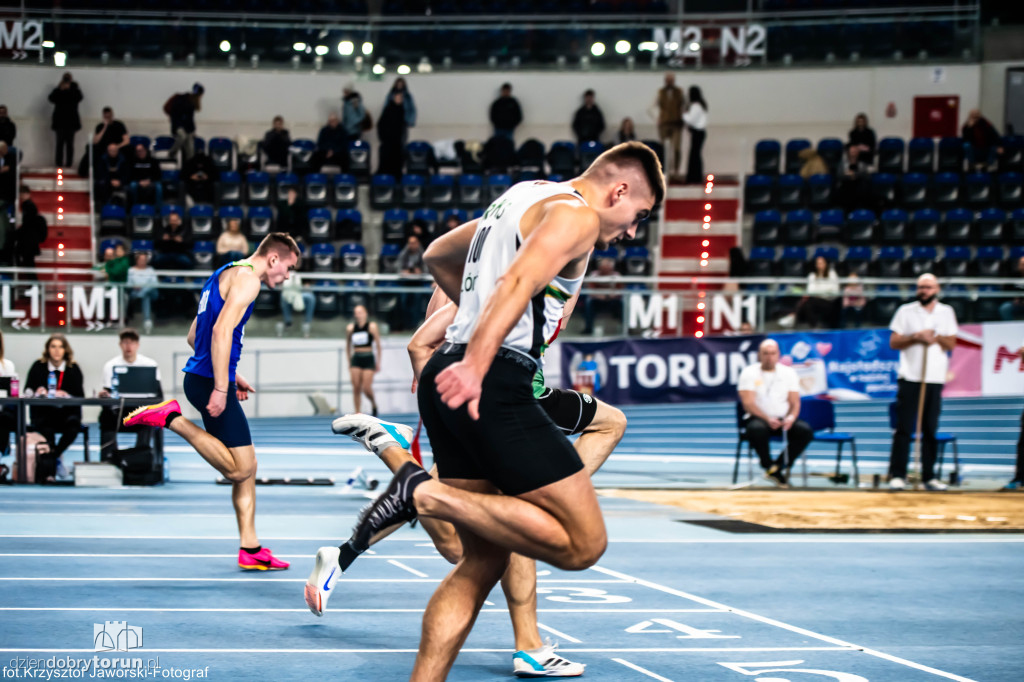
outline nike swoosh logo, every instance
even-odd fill
[[[331,574],[328,577],[323,586],[323,588],[325,592],[330,590],[329,583],[334,574],[336,569],[332,568]]]

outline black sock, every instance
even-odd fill
[[[262,548],[261,546],[258,546],[254,548],[239,547],[243,550],[250,554],[256,554],[260,552]]]
[[[172,412],[168,414],[165,423],[165,428],[170,428],[172,421],[178,417],[182,416],[180,412]]]
[[[339,546],[340,551],[339,560],[339,566],[344,573],[349,567],[360,554],[352,548],[349,542],[346,542]]]

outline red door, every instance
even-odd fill
[[[914,98],[914,114],[913,137],[959,137],[959,96],[950,95],[948,96],[919,96]]]

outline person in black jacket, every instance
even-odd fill
[[[217,175],[216,169],[211,158],[204,151],[195,154],[184,163],[182,169],[182,177],[184,178],[186,191],[195,203],[213,203],[214,197],[214,179]]]
[[[31,198],[31,190],[24,185],[19,188],[19,199],[21,203],[22,224],[16,228],[14,239],[14,246],[15,262],[18,267],[27,268],[35,268],[35,258],[40,252],[40,245],[46,240],[48,229],[45,219],[40,215],[37,207]],[[31,272],[18,275],[22,279],[36,280],[36,274]]]
[[[49,377],[54,376],[54,400],[57,404],[61,398],[84,397],[84,382],[82,372],[73,359],[73,352],[65,336],[61,334],[52,334],[46,341],[43,354],[30,368],[25,383],[24,394],[28,397],[49,397]],[[30,429],[42,435],[50,446],[50,452],[36,457],[36,481],[52,480],[58,470],[58,460],[77,437],[81,426],[81,408],[77,406],[72,407],[48,406],[32,406],[30,410]]]
[[[492,104],[490,110],[490,121],[494,127],[494,133],[514,140],[514,130],[522,121],[522,114],[520,106],[516,98],[512,97],[512,87],[510,83],[504,83],[501,87],[499,97]]]
[[[605,121],[602,112],[595,102],[595,92],[589,88],[584,94],[584,103],[575,113],[572,128],[577,137],[579,145],[590,141],[599,142],[605,127]]]
[[[141,203],[160,205],[162,201],[161,169],[158,162],[154,159],[145,145],[137,144],[134,150],[134,155],[128,168],[129,192],[132,204]]]
[[[120,147],[115,143],[110,143],[106,148],[106,152],[97,162],[96,184],[95,191],[97,201],[101,204],[106,204],[115,193],[125,194],[128,181],[128,163],[120,151]],[[124,202],[125,198],[121,196],[119,201]]]
[[[179,150],[183,150],[185,161],[190,160],[195,153],[194,136],[196,128],[194,118],[195,112],[201,110],[201,98],[205,91],[201,84],[195,83],[189,93],[177,93],[167,100],[164,105],[164,112],[169,116],[171,133],[175,138],[175,142],[169,150],[169,157],[174,158]]]
[[[873,165],[876,146],[876,135],[873,129],[869,127],[867,115],[863,113],[859,113],[855,118],[854,123],[854,127],[850,130],[847,146],[855,147],[858,154],[858,163],[869,166]]]
[[[971,109],[962,130],[962,138],[967,145],[967,161],[976,170],[984,170],[997,160],[998,156],[1003,154],[1002,139],[995,127],[985,118],[981,114],[979,109]]]
[[[338,115],[332,112],[328,118],[327,124],[320,129],[317,140],[317,149],[312,161],[312,166],[318,171],[325,165],[335,165],[343,168],[347,159],[345,152],[347,148],[348,137],[340,122]]]
[[[59,167],[73,167],[74,141],[75,134],[81,127],[81,122],[78,110],[79,103],[83,98],[82,92],[70,73],[66,72],[63,76],[60,83],[49,95],[49,100],[54,106],[51,128],[56,132],[56,143],[55,164]]]
[[[9,117],[6,105],[0,105],[0,141],[6,142],[9,146],[13,144],[17,130],[16,125]]]
[[[290,133],[284,126],[284,118],[279,115],[273,118],[272,127],[265,134],[262,143],[262,147],[269,164],[275,164],[281,166],[287,166],[289,148],[291,144]]]
[[[407,128],[404,104],[404,94],[400,91],[393,91],[388,103],[382,112],[377,126],[380,143],[378,173],[388,174],[397,178],[401,176],[403,165],[403,144]]]
[[[10,150],[7,143],[0,138],[0,200],[4,203],[5,207],[13,204],[15,196],[17,169],[17,156],[15,152]]]

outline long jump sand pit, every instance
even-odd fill
[[[897,493],[885,491],[812,491],[792,490],[736,491],[603,489],[601,495],[639,500],[717,515],[726,519],[778,529],[811,530],[848,530],[969,531],[1024,531],[1024,494],[991,492],[951,492],[941,493],[908,491]]]

